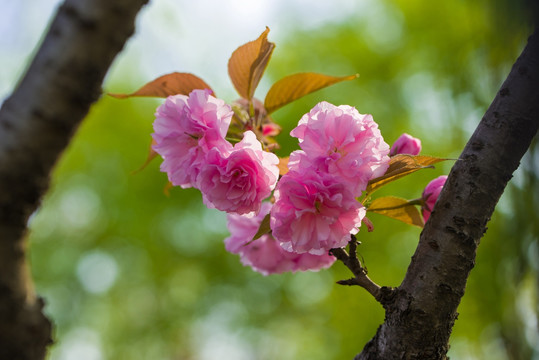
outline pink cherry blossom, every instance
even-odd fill
[[[162,105],[158,107],[155,114],[156,118],[153,125],[154,129],[152,136],[156,143],[151,148],[163,157],[163,162],[161,166],[161,171],[166,172],[171,183],[185,188],[194,186],[200,169],[200,163],[210,149],[215,148],[222,152],[226,152],[232,149],[232,145],[225,140],[226,135],[233,113],[230,107],[224,101],[211,96],[211,90],[194,90],[188,96],[182,95],[169,96]]]
[[[316,271],[331,266],[336,260],[333,256],[326,254],[322,255],[300,254],[285,251],[273,237],[269,234],[264,235],[258,239],[252,241],[263,219],[270,211],[272,205],[268,202],[263,202],[259,214],[252,213],[241,215],[229,213],[227,217],[228,221],[228,228],[232,235],[224,240],[227,251],[240,255],[242,263],[265,275],[279,273],[311,270]]]
[[[384,174],[389,165],[389,145],[385,143],[378,128],[371,115],[360,114],[355,108],[346,105],[336,106],[326,102],[321,102],[301,118],[296,128],[291,131],[291,135],[299,139],[300,146],[306,155],[305,161],[309,163],[308,167],[314,166],[324,172],[330,173],[340,178],[351,186],[353,193],[357,196],[365,189],[369,180]]]
[[[285,251],[284,253],[286,257],[293,256],[293,260],[295,264],[293,271],[317,271],[321,269],[329,268],[336,260],[336,258],[328,253],[325,253],[321,255],[317,255],[309,253],[298,254]],[[280,250],[283,248],[279,246]]]
[[[425,188],[422,195],[423,202],[422,211],[423,217],[425,224],[429,218],[432,211],[442,189],[447,179],[447,175],[443,175],[438,177],[430,182]]]
[[[401,154],[418,155],[421,151],[421,140],[410,135],[404,132],[395,142],[392,146],[390,152],[390,156],[395,156],[393,155]]]
[[[274,236],[285,250],[290,251],[320,255],[327,253],[331,248],[344,247],[348,242],[351,234],[356,234],[365,214],[365,209],[355,198],[346,185],[334,176],[312,169],[304,168],[301,172],[291,171],[282,177],[278,184],[274,193],[275,203],[271,211],[270,225]]]
[[[242,140],[236,144],[231,152],[223,154],[218,148],[211,149],[207,154],[202,165],[196,186],[203,193],[203,201],[208,207],[234,213],[243,214],[253,211],[258,212],[262,201],[270,195],[276,184],[279,173],[278,165],[279,159],[275,154],[262,150],[262,146],[252,131],[246,131]]]

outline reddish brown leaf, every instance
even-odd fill
[[[392,157],[391,156],[389,168],[384,175],[371,180],[368,185],[366,192],[369,194],[373,192],[382,186],[421,169],[429,168],[433,168],[433,164],[443,161],[448,160],[448,159],[419,155],[417,156],[400,154]]]
[[[152,139],[151,144],[150,144],[147,157],[144,163],[137,169],[132,172],[133,175],[143,170],[158,154],[152,148],[152,146],[156,144],[155,140]]]
[[[270,28],[266,27],[266,29],[256,40],[246,43],[235,50],[231,56],[228,63],[228,69],[229,75],[233,84],[240,96],[246,99],[251,100],[254,94],[256,88],[262,76],[274,50],[275,44],[268,41],[267,36]]]
[[[285,157],[287,158],[279,158],[279,165],[278,163],[279,173],[280,175],[284,175],[289,171],[288,167],[289,157]]]
[[[288,76],[278,81],[271,87],[266,96],[265,100],[265,104],[268,114],[280,108],[289,103],[318,90],[332,85],[342,81],[355,79],[359,76],[358,74],[341,77],[337,77],[314,73],[300,73]]]
[[[169,180],[163,189],[163,192],[167,197],[170,196],[170,188],[171,190],[174,186]]]
[[[371,203],[367,210],[376,213],[401,221],[414,226],[423,227],[424,223],[419,211],[417,207],[407,200],[396,197],[389,196],[376,199]]]
[[[208,89],[214,92],[209,85],[197,76],[189,73],[181,73],[175,72],[173,73],[164,75],[148,83],[135,92],[130,94],[109,94],[110,96],[122,99],[130,97],[160,97],[165,98],[171,95],[176,95],[178,94],[187,95],[192,91],[196,89]]]

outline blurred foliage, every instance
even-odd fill
[[[104,96],[93,108],[54,171],[53,186],[30,223],[31,262],[37,290],[47,301],[46,311],[55,322],[56,344],[51,351],[50,359],[321,359],[351,359],[375,333],[384,316],[382,308],[363,289],[338,286],[334,282],[350,276],[340,263],[323,272],[263,276],[242,266],[236,256],[225,252],[222,240],[227,236],[225,215],[203,207],[198,191],[172,188],[169,198],[162,193],[167,177],[159,171],[158,159],[137,175],[130,174],[144,162],[149,144],[153,114],[159,101],[151,99],[117,100]],[[457,158],[525,43],[531,29],[523,19],[523,10],[502,1],[368,1],[342,19],[308,30],[294,26],[292,15],[283,14],[289,35],[278,43],[263,82],[270,83],[295,72],[313,71],[338,76],[359,72],[361,77],[312,94],[275,112],[273,119],[283,127],[281,157],[297,148],[297,142],[287,136],[301,116],[320,100],[356,106],[360,113],[372,113],[389,144],[405,131],[423,140],[423,154]],[[538,223],[539,203],[537,184],[539,156],[536,149],[529,154],[504,195],[482,241],[452,338],[451,359],[539,359],[537,324]],[[381,285],[398,286],[404,275],[421,230],[373,213],[374,233],[359,232],[360,250],[371,278]],[[446,162],[385,187],[378,195],[395,195],[411,199],[419,197],[424,186],[434,177],[448,173],[452,162]],[[115,91],[127,79],[109,78],[105,89]],[[130,86],[138,75],[133,68]],[[138,84],[152,80],[140,78]]]

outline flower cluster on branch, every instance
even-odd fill
[[[230,105],[219,99],[209,85],[195,75],[184,73],[173,73],[159,77],[132,94],[110,94],[118,98],[137,96],[156,96],[166,98],[155,114],[153,139],[149,159],[159,154],[162,158],[161,171],[166,172],[171,186],[199,189],[205,206],[227,212],[228,228],[231,234],[225,241],[226,250],[240,256],[242,263],[265,275],[290,271],[318,270],[332,265],[338,257],[356,277],[339,283],[349,285],[361,285],[375,295],[379,288],[367,276],[355,254],[357,244],[355,238],[363,222],[371,232],[375,226],[366,216],[368,212],[381,214],[420,227],[428,219],[445,180],[442,176],[429,184],[420,199],[410,200],[389,196],[373,199],[373,193],[386,184],[446,159],[421,155],[421,141],[405,133],[390,147],[385,141],[371,114],[362,114],[352,106],[342,105],[338,106],[322,101],[302,116],[290,135],[298,139],[300,149],[292,152],[289,157],[279,158],[273,151],[280,146],[275,139],[281,128],[270,116],[273,111],[307,94],[342,81],[356,79],[356,75],[337,77],[313,73],[294,74],[281,79],[270,88],[263,102],[252,96],[272,54],[275,45],[267,40],[268,28],[259,38],[238,48],[230,57],[228,69],[232,81],[241,98]],[[350,256],[342,249],[349,244]]]

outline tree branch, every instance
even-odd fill
[[[46,346],[51,343],[51,323],[42,313],[43,302],[34,295],[26,261],[26,247],[24,238],[27,221],[31,213],[35,211],[42,196],[49,186],[49,173],[91,105],[101,94],[100,86],[112,61],[134,30],[135,15],[148,0],[67,0],[59,9],[41,46],[21,82],[0,108],[0,199],[0,359],[44,359],[46,351]]]
[[[419,243],[405,277],[398,289],[393,302],[386,307],[386,320],[380,327],[375,336],[355,358],[359,359],[446,359],[449,338],[457,313],[457,308],[464,293],[468,275],[474,265],[476,250],[494,208],[536,133],[539,125],[539,34],[536,30],[502,86],[464,150],[452,169],[432,214],[421,235]]]
[[[343,263],[353,273],[354,277],[346,280],[341,280],[337,282],[338,284],[351,286],[355,285],[363,287],[366,290],[379,302],[385,307],[386,304],[391,301],[393,297],[394,289],[387,287],[381,287],[369,278],[367,274],[367,270],[363,267],[357,256],[357,247],[358,243],[355,235],[351,235],[351,239],[349,242],[349,255],[344,248],[335,248],[330,250],[330,253]]]

